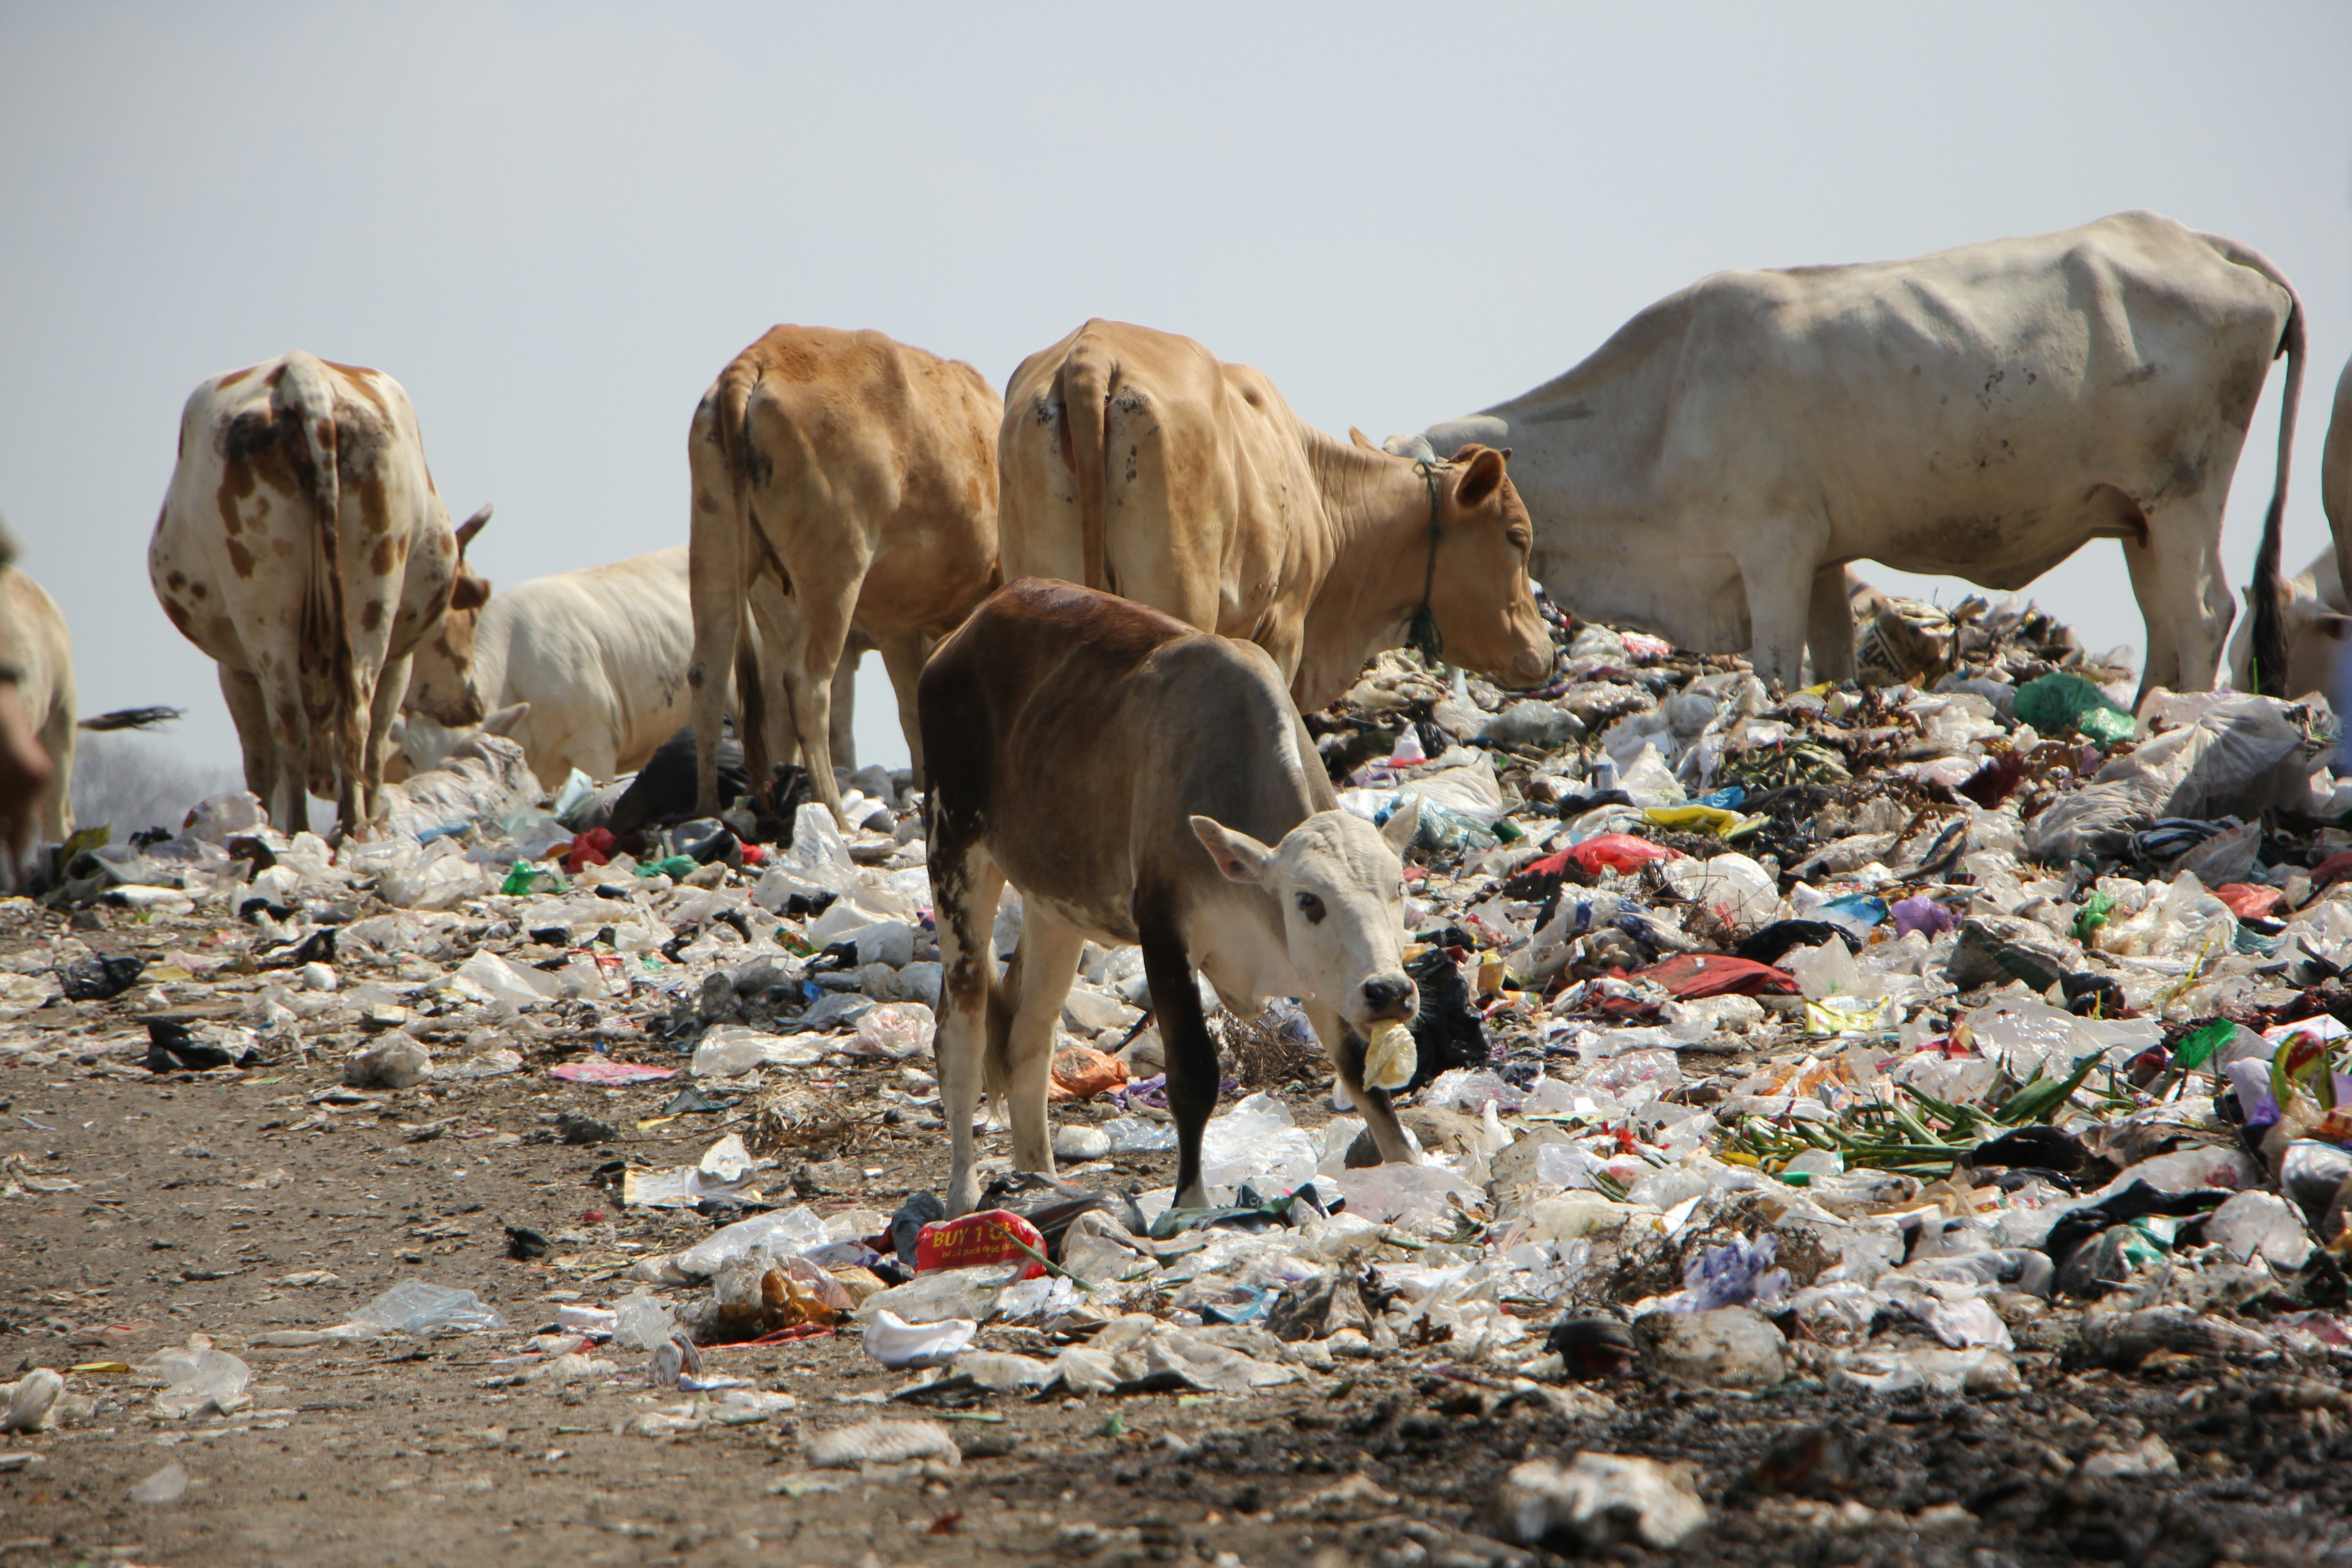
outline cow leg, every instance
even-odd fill
[[[1135,898],[1148,984],[1163,1046],[1168,1104],[1180,1138],[1175,1205],[1184,1207],[1206,1206],[1208,1198],[1200,1170],[1202,1132],[1215,1102],[1220,1080],[1218,1049],[1208,1033],[1192,966],[1180,931],[1167,915],[1154,911],[1150,919],[1141,892]],[[1024,922],[1031,910],[1024,901]]]
[[[1383,1163],[1420,1163],[1396,1115],[1390,1091],[1366,1087],[1362,1078],[1367,1043],[1346,1030],[1335,1011],[1311,999],[1301,1005],[1335,1068],[1337,1075],[1351,1103],[1361,1112]]]
[[[40,813],[40,832],[45,841],[62,843],[72,831],[71,784],[78,736],[72,702],[68,692],[66,700],[54,704],[43,726],[40,740],[53,764],[53,774],[44,792]]]
[[[854,731],[856,680],[857,667],[863,654],[862,638],[854,638],[835,664],[830,684],[830,714],[828,723],[829,755],[832,765],[855,773],[857,767]]]
[[[978,1205],[979,1184],[975,1170],[973,1124],[979,1107],[996,987],[995,963],[991,939],[996,906],[1005,879],[983,845],[945,846],[935,841],[934,884],[942,982],[935,1049],[942,1109],[950,1131],[950,1169],[945,1206],[951,1216],[971,1212]]]
[[[919,680],[925,659],[927,637],[918,630],[887,634],[877,639],[895,697],[900,726],[908,747],[915,788],[927,786],[917,702]]]
[[[247,788],[268,810],[273,805],[278,778],[276,751],[272,741],[268,706],[257,679],[249,672],[223,664],[216,666],[220,687],[239,737]]]
[[[794,735],[814,794],[845,831],[849,827],[831,762],[831,687],[842,662],[859,584],[854,582],[830,598],[823,597],[814,584],[798,583],[793,602],[795,614],[785,626],[785,639],[774,654],[782,674]]]
[[[1816,569],[1812,580],[1807,633],[1807,641],[1814,681],[1843,682],[1855,678],[1853,616],[1844,563],[1823,564]]]
[[[1748,604],[1751,632],[1748,658],[1755,673],[1768,683],[1777,683],[1783,692],[1797,689],[1801,684],[1806,629],[1813,600],[1821,530],[1769,525],[1758,530],[1750,549],[1738,556]]]
[[[263,800],[274,826],[289,836],[309,829],[309,770],[311,735],[298,677],[289,658],[271,660],[254,675],[268,713],[267,729],[274,753],[275,769]]]
[[[696,812],[704,816],[717,816],[719,808],[717,765],[727,695],[731,683],[746,689],[736,692],[740,711],[760,701],[757,681],[732,682],[741,637],[747,575],[742,537],[744,523],[735,511],[721,458],[715,478],[702,471],[707,466],[705,420],[698,413],[689,451],[696,469],[689,552],[689,595],[693,623],[693,647],[687,675],[696,746]],[[755,795],[766,786],[767,774],[754,772],[751,784]],[[757,768],[764,760],[749,757],[751,723],[746,716],[747,759]]]
[[[354,826],[365,827],[373,825],[383,809],[383,793],[391,725],[397,716],[403,694],[407,690],[414,655],[404,655],[387,661],[379,676],[363,742],[362,766],[364,815]]]
[[[1005,1089],[1013,1133],[1014,1169],[1055,1176],[1047,1106],[1055,1031],[1080,958],[1084,939],[1080,932],[1035,902],[1024,900],[1023,928],[1013,964],[1005,976],[1013,1007],[1001,1026],[992,1018],[991,1047],[997,1067],[996,1079]]]
[[[2138,697],[2159,686],[2181,692],[2211,690],[2233,611],[2219,548],[2221,528],[2217,511],[2198,500],[2157,510],[2148,515],[2146,544],[2128,540],[2121,544],[2146,627],[2147,646]]]

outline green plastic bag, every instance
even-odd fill
[[[2019,689],[2014,702],[2014,716],[2044,736],[2072,729],[2103,748],[2131,737],[2137,728],[2133,715],[2112,703],[2096,685],[2081,675],[2060,672],[2036,678]]]
[[[513,862],[500,889],[501,894],[510,896],[529,895],[532,891],[540,872],[527,861],[519,859]]]
[[[638,866],[636,874],[641,878],[648,878],[656,875],[668,875],[674,879],[682,879],[698,869],[698,863],[690,857],[678,855]]]

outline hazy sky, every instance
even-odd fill
[[[2352,6],[2326,5],[1755,7],[1121,6],[64,5],[0,3],[0,505],[72,623],[84,710],[168,701],[190,709],[183,743],[208,761],[236,755],[212,668],[161,615],[143,563],[185,395],[204,376],[296,348],[385,369],[407,386],[452,517],[497,503],[473,560],[500,584],[683,541],[688,420],[729,357],[777,321],[877,329],[975,365],[999,387],[1021,357],[1097,313],[1185,332],[1266,371],[1307,419],[1385,437],[1514,395],[1577,362],[1638,307],[1716,268],[1885,258],[2147,206],[2264,250],[2299,286],[2313,345],[2286,549],[2292,570],[2326,537],[2314,482],[2330,391],[2352,345]],[[2094,543],[2033,590],[2100,646],[2143,640],[2116,544]],[[2240,471],[2225,542],[2233,589],[2244,582],[2269,486],[2280,376],[2274,370]],[[859,724],[866,760],[904,758],[887,700],[869,682]]]

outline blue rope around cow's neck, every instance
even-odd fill
[[[1440,501],[1436,467],[1424,459],[1414,462],[1428,489],[1430,500],[1430,542],[1423,595],[1410,623],[1407,643],[1433,663],[1441,661],[1444,644],[1430,605],[1433,584],[1434,564],[1440,538]]]

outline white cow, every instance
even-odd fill
[[[383,372],[322,361],[299,351],[204,382],[184,408],[175,468],[150,546],[151,583],[173,624],[218,665],[221,686],[240,736],[248,786],[285,832],[307,826],[309,791],[334,792],[342,829],[363,833],[378,804],[388,730],[408,679],[410,653],[450,609],[479,605],[490,585],[464,571],[463,546],[483,518],[454,531],[427,468],[415,412],[403,387]]]
[[[15,672],[26,725],[48,753],[54,771],[37,805],[37,833],[41,841],[62,842],[72,830],[70,784],[76,744],[76,697],[68,628],[58,604],[33,578],[13,566],[0,566],[0,668]]]
[[[2284,276],[2258,253],[2151,214],[2132,212],[2055,234],[1977,244],[1901,262],[1716,274],[1643,310],[1576,369],[1519,397],[1389,444],[1403,455],[1448,455],[1473,442],[1512,449],[1511,474],[1536,523],[1536,574],[1559,603],[1608,624],[1641,626],[1696,651],[1748,652],[1761,676],[1795,686],[1809,634],[1817,675],[1843,679],[1853,665],[1843,564],[1859,559],[2016,590],[2095,538],[2119,538],[2148,631],[2144,682],[2197,690],[2211,687],[2232,614],[2218,550],[2223,502],[2272,358],[2289,356],[2270,529],[2283,508],[2303,360],[2301,305]]]
[[[469,659],[458,659],[452,648],[468,645],[463,635],[430,638],[416,652],[403,714],[392,729],[396,752],[386,776],[396,779],[430,769],[476,733],[507,734],[522,745],[534,774],[553,789],[576,767],[600,782],[635,770],[692,716],[685,674],[694,646],[687,546],[679,545],[610,563],[529,581],[492,597],[472,620]],[[835,686],[835,757],[845,758],[852,706],[845,689],[854,679],[855,659],[845,661]],[[452,725],[439,715],[481,714],[478,723]],[[460,632],[468,613],[452,611],[447,623]]]
[[[2284,680],[2273,684],[2290,697],[2315,691],[2326,694],[2341,712],[2351,696],[2343,679],[2347,638],[2352,637],[2352,599],[2346,595],[2343,555],[2352,527],[2352,361],[2348,361],[2338,384],[2322,455],[2320,488],[2332,540],[2299,575],[2284,580],[2281,616],[2286,650]],[[2231,680],[2242,689],[2249,687],[2252,658],[2252,621],[2242,621],[2231,650]]]

